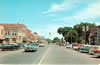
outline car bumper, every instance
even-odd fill
[[[23,49],[26,51],[36,51],[38,49]]]
[[[94,53],[95,56],[100,56],[100,53]]]
[[[87,53],[89,53],[89,51],[84,50],[80,50],[80,52]]]

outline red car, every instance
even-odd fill
[[[93,50],[94,55],[98,56],[99,58],[100,56],[100,46],[97,46],[96,49]]]

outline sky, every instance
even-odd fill
[[[11,24],[15,24],[19,22],[21,24],[25,24],[29,30],[30,29],[33,32],[37,32],[38,34],[38,35],[46,37],[44,38],[49,38],[54,39],[52,38],[57,37],[61,38],[62,36],[57,33],[57,29],[60,27],[70,26],[72,27],[76,24],[78,24],[82,22],[86,22],[95,23],[98,25],[100,24],[100,0],[0,0],[0,23]],[[51,36],[49,36],[49,34],[51,31]]]

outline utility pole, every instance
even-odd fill
[[[98,26],[97,28],[97,40],[96,44],[98,44],[98,39],[99,35],[98,30]]]
[[[83,26],[82,30],[84,34],[83,38],[84,36],[85,45],[86,43],[86,33],[89,29],[89,27],[87,26]]]
[[[49,34],[49,39],[52,40],[50,39],[51,37],[51,31]],[[51,43],[51,41],[49,42]]]

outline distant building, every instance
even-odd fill
[[[28,42],[33,42],[35,38],[33,34],[32,34],[30,30],[27,29],[26,34],[27,32],[28,38]]]
[[[5,43],[22,43],[26,41],[27,40],[27,36],[26,31],[27,29],[25,25],[21,24],[0,24],[1,25],[4,27],[5,34],[4,35],[5,39]]]
[[[38,43],[47,43],[47,42],[44,38],[44,37],[39,36],[38,39]]]
[[[35,31],[34,33],[31,34],[35,37],[34,38],[33,42],[37,42],[38,40],[38,35]]]

